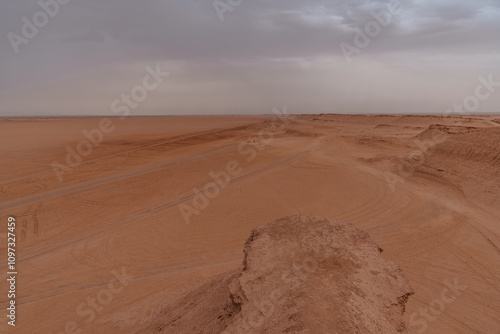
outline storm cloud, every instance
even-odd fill
[[[171,75],[133,111],[133,115],[270,113],[273,107],[285,106],[292,113],[441,113],[474,92],[479,76],[486,77],[491,74],[500,83],[500,0],[440,0],[400,1],[399,10],[389,16],[389,22],[362,47],[355,40],[375,18],[373,13],[385,13],[394,1],[340,0],[336,1],[316,0],[303,1],[293,0],[219,0],[215,2],[196,0],[146,0],[141,2],[129,0],[58,0],[28,1],[0,1],[0,115],[22,116],[31,115],[112,115],[111,104],[115,99],[140,84],[148,66],[159,66]],[[499,112],[500,92],[483,102],[477,112]],[[352,46],[357,52],[351,53],[349,62],[341,44]],[[25,26],[27,21],[35,27],[36,34]],[[35,36],[26,38],[26,31]]]

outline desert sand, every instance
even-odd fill
[[[383,249],[382,258],[400,267],[414,293],[407,302],[403,320],[409,333],[500,333],[500,116],[400,116],[297,115],[284,117],[270,116],[152,117],[102,120],[98,118],[0,119],[0,155],[2,162],[0,216],[2,220],[0,253],[6,254],[7,216],[17,218],[17,315],[15,333],[154,333],[163,315],[210,284],[230,283],[227,273],[241,270],[246,242],[253,229],[291,215],[323,216],[346,222],[367,233],[376,245]],[[313,330],[331,322],[325,310],[334,307],[326,299],[309,304],[324,311],[320,317],[305,316]],[[8,286],[2,279],[0,303],[5,320]],[[192,303],[210,303],[205,296],[192,299]],[[0,322],[0,332],[11,330],[4,321]],[[320,293],[312,287],[304,289],[314,296]],[[67,158],[69,151],[86,153]],[[2,260],[1,271],[7,272],[6,261]],[[82,130],[95,134],[87,139]],[[94,129],[105,129],[101,136]]]

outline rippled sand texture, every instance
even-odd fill
[[[1,240],[6,239],[8,215],[17,217],[18,286],[16,330],[23,333],[70,333],[77,327],[84,333],[136,333],[151,325],[152,320],[183,294],[225,272],[238,269],[243,259],[243,247],[252,229],[285,216],[299,214],[326,216],[347,221],[367,232],[384,251],[383,256],[401,267],[415,293],[406,305],[405,321],[410,333],[499,333],[500,320],[500,117],[360,116],[312,115],[283,117],[179,117],[112,119],[115,130],[103,135],[102,142],[76,165],[58,177],[51,166],[54,162],[65,163],[68,146],[75,149],[84,138],[81,130],[98,128],[100,119],[4,119],[0,121],[0,153],[2,168],[0,179]],[[213,175],[230,175],[230,182],[214,188]],[[7,306],[6,284],[4,279],[0,284],[2,309]],[[207,184],[212,197],[205,201],[193,188],[202,191]],[[188,223],[179,209],[191,208]],[[0,253],[6,254],[5,242],[1,242]],[[0,332],[7,328],[4,314]],[[2,260],[1,270],[6,272],[6,261]]]

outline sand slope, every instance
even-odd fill
[[[4,220],[0,238],[6,239],[6,216],[15,215],[18,221],[18,308],[20,331],[28,333],[61,333],[73,322],[85,333],[135,333],[146,328],[172,303],[186,293],[231,270],[237,271],[243,260],[242,248],[253,228],[281,217],[300,214],[333,217],[346,221],[363,230],[384,250],[383,257],[400,265],[415,293],[407,303],[404,319],[409,333],[498,333],[500,326],[500,198],[498,172],[498,117],[370,116],[305,115],[293,116],[278,124],[269,117],[180,117],[115,119],[116,130],[104,137],[102,143],[59,181],[50,164],[65,161],[67,145],[74,148],[84,137],[81,130],[98,127],[99,119],[1,120],[0,125],[0,154],[3,162],[0,180],[0,215]],[[195,189],[202,189],[214,179],[209,174],[225,171],[232,160],[237,162],[242,171],[186,224],[179,208],[181,204],[194,205]],[[108,285],[118,280],[114,272],[126,273],[127,284],[109,300],[105,298]],[[428,148],[429,129],[448,134],[447,139]],[[101,300],[94,311],[88,303],[89,298]],[[7,297],[1,294],[0,307],[6,307]],[[274,125],[275,131],[268,137],[262,135]],[[0,291],[7,291],[6,281],[0,281]],[[6,254],[5,243],[0,243],[0,252]],[[1,322],[0,332],[4,332],[6,324]],[[4,262],[0,270],[7,271]]]

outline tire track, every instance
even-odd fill
[[[40,202],[37,207],[33,211],[30,206],[26,211],[24,215],[20,216],[22,219],[21,232],[20,239],[21,241],[25,241],[27,237],[29,228],[29,218],[30,216],[33,220],[33,237],[36,239],[34,240],[38,239],[39,235],[39,225],[38,214],[44,202]]]
[[[22,296],[16,299],[16,305],[25,305],[45,301],[49,299],[65,295],[69,293],[91,290],[108,286],[110,282],[115,282],[114,276],[110,276],[106,282],[83,285],[85,283],[73,283],[57,287],[44,291]],[[216,266],[224,266],[230,264],[240,264],[242,260],[241,257],[234,257],[236,258],[216,263],[198,263],[196,264],[192,263],[170,264],[172,265],[163,266],[161,270],[157,269],[155,272],[142,270],[148,275],[143,276],[128,278],[127,283],[143,280],[141,279],[171,274],[177,274],[206,268]],[[64,289],[70,290],[43,296],[43,295],[53,291],[61,290]],[[38,297],[34,300],[25,300],[33,297]],[[0,300],[0,303],[6,303],[6,300]],[[81,286],[75,290],[72,288],[76,286]]]
[[[18,263],[29,260],[54,251],[60,251],[61,249],[89,239],[99,235],[103,233],[108,232],[117,228],[122,228],[130,224],[178,205],[186,201],[193,199],[196,194],[190,194],[158,206],[144,210],[139,213],[122,220],[116,221],[100,228],[96,230],[87,232],[76,238],[70,239],[56,246],[48,246],[28,253],[23,256],[18,256]],[[247,179],[253,176],[277,169],[288,164],[306,154],[308,152],[300,152],[277,162],[266,167],[246,174],[232,179],[228,186]],[[2,269],[6,267],[2,265]]]
[[[16,201],[1,205],[0,206],[0,211],[14,208],[19,206],[33,203],[39,201],[48,199],[81,190],[90,188],[104,184],[113,182],[161,170],[167,168],[193,162],[196,161],[201,160],[207,157],[216,157],[227,153],[229,152],[224,152],[218,155],[213,155],[212,151],[214,151],[234,145],[232,144],[226,144],[215,148],[204,151],[195,155],[195,157],[183,158],[159,165],[136,171],[126,173],[82,184],[78,184],[74,186],[61,189],[33,196]]]
[[[88,160],[83,161],[79,166],[85,165],[93,162],[98,161],[117,156],[124,155],[138,151],[147,149],[159,146],[184,140],[206,135],[211,134],[215,134],[220,132],[233,131],[237,131],[242,129],[242,126],[225,129],[224,128],[220,129],[210,130],[180,137],[179,138],[171,139],[163,142],[150,145],[129,150],[108,155]],[[0,185],[22,180],[50,173],[53,173],[53,170],[46,170],[10,179],[2,181],[0,181]],[[252,123],[244,126],[245,128],[253,125],[260,124],[259,122],[257,123]]]

